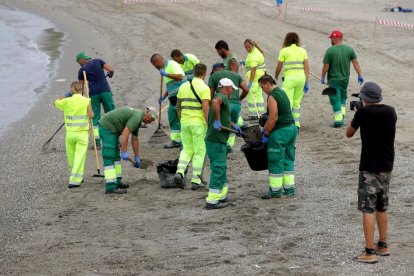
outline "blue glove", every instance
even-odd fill
[[[323,84],[327,83],[325,81],[325,76],[322,76],[321,80],[320,78],[320,83]]]
[[[264,135],[265,131],[265,130],[264,128],[261,132],[262,136],[262,141],[260,141],[264,144],[268,143],[268,138],[269,140],[268,136],[266,136]]]
[[[240,136],[242,133],[242,131],[240,127],[236,124],[235,124],[231,127],[238,132],[237,136]]]
[[[166,98],[166,96],[163,96],[158,99],[158,103],[161,104]]]
[[[309,85],[307,81],[304,86],[304,90],[305,94],[308,94],[309,90]]]
[[[164,70],[166,69],[161,68],[159,71],[161,76],[167,77],[168,75],[168,73]]]
[[[250,82],[249,81],[248,86],[249,91],[252,86],[252,82]]]
[[[245,66],[245,61],[241,60],[243,61],[240,61],[240,65],[243,66]]]
[[[364,78],[362,76],[358,75],[358,82],[361,86],[363,84],[364,80]]]
[[[128,151],[123,152],[121,154],[121,158],[124,160],[129,160],[129,155]]]
[[[217,130],[220,130],[222,126],[221,121],[219,120],[215,120],[213,123],[213,128]]]
[[[70,97],[72,97],[72,93],[70,91],[68,92],[67,92],[64,94],[65,98]]]
[[[135,156],[134,159],[135,162],[133,166],[136,168],[139,168],[141,164],[141,160],[140,160],[139,156]]]

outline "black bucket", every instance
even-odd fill
[[[243,151],[250,167],[252,170],[257,171],[267,170],[268,168],[267,148],[267,144],[264,144],[260,142],[256,143],[249,143],[245,144],[241,147],[241,151]]]
[[[160,184],[161,188],[177,188],[176,184],[174,182],[174,177],[176,173],[179,160],[180,159],[175,159],[177,160],[169,160],[164,162],[157,165],[157,173],[159,177],[160,181]],[[184,183],[186,182],[186,178],[188,169],[188,166],[185,171],[184,179]]]

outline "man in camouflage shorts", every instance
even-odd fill
[[[378,262],[377,255],[384,256],[390,255],[387,243],[387,223],[388,219],[387,214],[389,185],[394,161],[394,143],[395,137],[397,116],[394,108],[381,103],[382,99],[382,89],[376,84],[368,81],[361,89],[359,96],[362,102],[363,107],[357,109],[353,119],[347,127],[346,134],[348,138],[352,137],[359,127],[362,144],[360,164],[359,168],[358,209],[362,211],[363,215],[363,224],[365,239],[365,250],[358,257],[358,262],[369,263],[374,263]],[[379,232],[379,240],[375,246],[374,241],[375,221],[376,219]]]

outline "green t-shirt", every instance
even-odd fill
[[[239,65],[238,59],[236,55],[232,53],[230,56],[223,59],[224,69],[227,70],[231,70],[231,60],[234,59],[236,60],[238,66],[238,63]]]
[[[324,64],[329,64],[329,68],[327,76],[328,78],[328,84],[331,84],[332,81],[337,82],[342,82],[347,85],[349,81],[350,73],[350,62],[357,58],[356,54],[352,48],[346,45],[340,44],[342,45],[335,45],[330,47],[326,52],[323,61]]]
[[[295,123],[293,118],[289,99],[286,94],[281,88],[277,87],[271,92],[271,93],[269,97],[273,97],[276,100],[278,109],[278,119],[274,128],[272,131],[288,126]],[[269,113],[269,110],[266,111]]]
[[[208,122],[208,128],[205,140],[207,141],[211,141],[218,142],[226,144],[229,137],[229,132],[222,130],[218,130],[214,129],[213,124],[214,120],[214,116],[213,111],[211,106],[210,108]],[[215,98],[221,97],[220,98],[222,99],[222,103],[220,107],[220,119],[222,126],[228,127],[229,128],[231,127],[230,104],[228,98],[228,97],[223,94],[219,93],[216,93]]]
[[[239,74],[232,71],[226,70],[221,70],[214,73],[209,77],[208,86],[215,89],[216,93],[218,93],[218,84],[221,79],[225,78],[229,78],[236,85],[234,86],[240,87],[240,85],[243,81],[242,77]],[[240,105],[240,99],[239,90],[234,90],[233,88],[233,91],[230,97],[229,96],[229,101],[233,103],[239,103]]]
[[[134,136],[138,136],[138,132],[144,117],[144,111],[135,109],[128,107],[118,108],[107,113],[99,120],[99,124],[102,128],[109,129],[113,133],[117,134],[118,136],[121,135],[126,126]]]

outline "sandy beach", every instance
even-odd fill
[[[167,1],[125,1],[117,0],[51,1],[0,0],[0,2],[51,20],[65,36],[56,71],[49,83],[44,87],[37,105],[0,140],[1,153],[0,234],[0,275],[287,275],[412,275],[414,268],[414,210],[413,163],[414,157],[413,118],[414,30],[374,24],[377,18],[414,24],[414,14],[387,13],[382,10],[389,2],[380,0],[364,1],[306,1],[290,0],[285,21],[278,20],[274,0],[216,0],[171,2]],[[157,52],[167,57],[174,48],[195,54],[209,66],[221,60],[213,47],[219,39],[226,40],[234,52],[243,59],[247,56],[242,43],[247,38],[255,39],[265,51],[267,69],[273,76],[279,49],[287,32],[296,31],[308,53],[311,72],[319,76],[325,51],[330,45],[328,34],[337,27],[345,33],[344,43],[354,47],[366,81],[375,81],[383,87],[384,103],[395,106],[398,116],[396,143],[396,157],[390,190],[389,237],[391,256],[380,258],[376,265],[357,264],[355,258],[364,247],[361,216],[357,209],[357,189],[360,146],[359,134],[347,140],[344,129],[331,129],[332,111],[328,99],[320,94],[324,88],[314,76],[310,80],[311,93],[302,102],[302,127],[298,137],[295,169],[298,193],[294,198],[264,201],[257,196],[267,189],[267,171],[255,172],[250,169],[240,147],[244,142],[238,138],[234,152],[228,159],[229,189],[233,200],[230,207],[213,211],[203,209],[207,192],[176,189],[161,189],[155,167],[137,170],[124,161],[124,180],[131,186],[126,195],[104,195],[104,179],[91,177],[96,172],[94,152],[89,150],[85,171],[86,177],[83,187],[74,191],[66,189],[68,176],[63,130],[54,139],[50,150],[41,152],[42,145],[63,122],[63,116],[53,105],[54,100],[66,91],[71,81],[76,80],[79,67],[74,58],[77,52],[86,51],[93,57],[101,58],[115,67],[115,76],[110,81],[117,107],[128,106],[139,108],[156,104],[159,92],[159,74],[149,62],[151,55]],[[152,159],[156,163],[178,158],[179,150],[164,150],[161,145],[148,144],[148,140],[157,128],[154,124],[140,131],[141,157]],[[349,91],[357,92],[359,88],[355,71],[351,69]],[[325,8],[325,12],[308,12],[302,7]],[[400,5],[410,8],[412,1],[403,0]],[[348,112],[346,122],[352,118],[352,112]],[[210,174],[208,166],[204,178]]]

